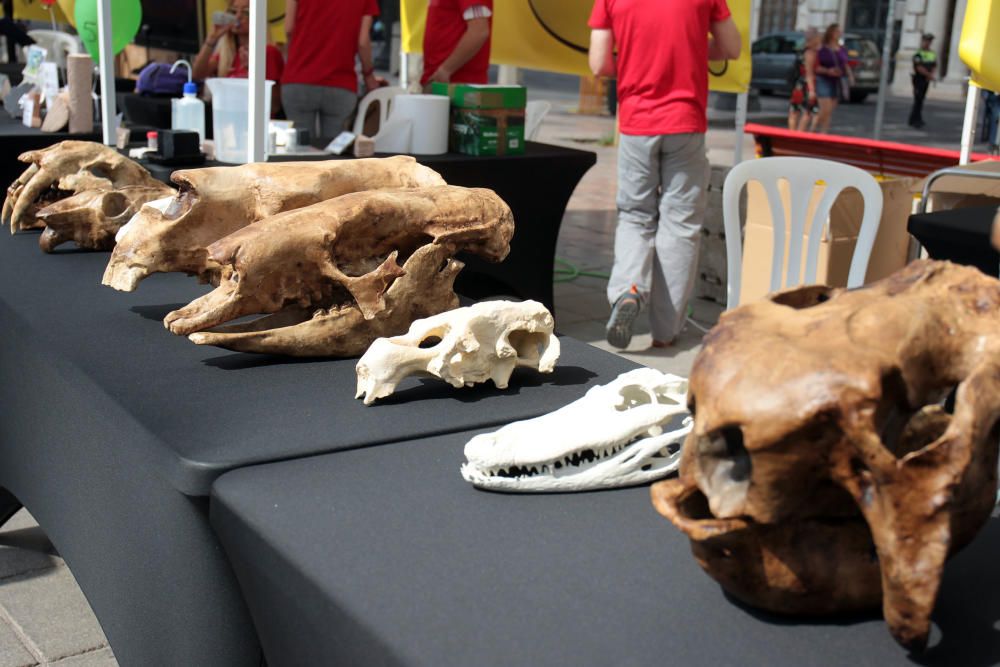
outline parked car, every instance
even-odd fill
[[[753,43],[751,51],[752,61],[752,75],[751,86],[758,89],[762,94],[777,93],[788,94],[797,78],[796,65],[796,55],[804,45],[804,33],[797,31],[774,32],[763,36]],[[881,61],[879,50],[874,42],[858,35],[848,33],[843,36],[843,43],[848,55],[848,62],[855,76],[855,82],[850,91],[850,102],[860,103],[871,93],[876,93],[878,89]]]

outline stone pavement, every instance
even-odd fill
[[[530,99],[548,99],[554,108],[544,122],[538,140],[597,152],[598,162],[582,180],[568,205],[557,248],[561,272],[555,286],[557,330],[607,350],[603,328],[610,311],[605,294],[606,276],[612,265],[615,221],[616,150],[610,143],[614,133],[614,119],[606,117],[579,116],[572,112],[576,105],[575,79],[526,75]],[[107,667],[117,664],[98,624],[69,570],[30,515],[24,509],[0,530],[0,667],[25,667],[31,665]],[[640,315],[632,345],[625,351],[611,350],[637,362],[679,375],[687,375],[705,329],[713,326],[723,307],[710,301],[695,300],[691,318],[674,347],[662,350],[649,348],[651,340],[645,318]],[[957,149],[962,117],[961,104],[927,100],[928,129],[921,131],[909,129],[902,121],[910,103],[904,98],[891,99],[884,138]],[[712,165],[731,165],[735,138],[731,113],[713,111],[707,141]],[[870,137],[874,99],[862,105],[844,105],[835,116],[834,131]],[[750,115],[753,121],[780,125],[788,104],[783,98],[762,98],[761,109]],[[745,138],[744,157],[753,156],[753,141]]]

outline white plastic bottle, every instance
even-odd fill
[[[172,100],[172,120],[171,127],[175,130],[187,130],[199,132],[199,144],[205,141],[205,107],[203,101],[197,97],[197,86],[191,79],[191,65],[185,60],[178,60],[171,69],[172,73],[178,65],[185,64],[188,69],[188,82],[183,85],[183,98]]]

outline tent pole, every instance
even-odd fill
[[[961,147],[959,165],[969,164],[971,151],[975,138],[975,128],[980,96],[978,87],[970,80],[968,86],[968,90],[961,139]]]
[[[267,0],[252,0],[250,8],[250,37],[248,103],[249,112],[248,121],[248,162],[266,162],[267,127],[269,119],[265,117],[266,34],[267,26]]]
[[[743,148],[748,105],[749,84],[748,90],[738,94],[736,108],[735,131],[735,138],[733,166],[743,161]],[[752,0],[749,31],[747,43],[741,45],[741,50],[750,50],[753,42],[757,38],[760,8],[760,0]]]
[[[116,127],[117,121],[114,65],[112,47],[112,14],[109,0],[99,0],[97,5],[98,15],[98,41],[100,80],[103,144],[110,146],[116,145]]]

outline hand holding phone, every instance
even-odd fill
[[[213,24],[217,26],[227,26],[236,24],[238,20],[235,14],[224,11],[215,11],[213,14]]]

